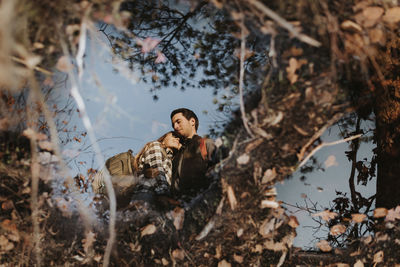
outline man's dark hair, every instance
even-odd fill
[[[187,120],[191,120],[189,119],[193,118],[195,119],[195,128],[197,132],[197,130],[199,125],[199,121],[196,115],[192,110],[185,108],[180,108],[172,111],[170,117],[172,121],[172,118],[175,114],[182,113],[182,114]]]

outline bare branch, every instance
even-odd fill
[[[306,35],[299,32],[295,27],[272,10],[270,9],[260,2],[256,0],[248,0],[248,2],[254,6],[259,9],[276,22],[282,27],[289,31],[292,35],[301,41],[308,44],[312,46],[318,47],[322,46],[320,42]]]

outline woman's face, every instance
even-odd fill
[[[170,133],[164,138],[163,143],[166,147],[171,148],[180,149],[181,145],[179,141],[179,138],[174,136],[172,133]]]

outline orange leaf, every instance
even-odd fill
[[[328,252],[332,250],[332,248],[329,243],[329,242],[325,240],[322,240],[320,241],[316,244],[319,249],[324,252]]]
[[[342,234],[346,231],[346,227],[345,226],[341,224],[338,224],[331,227],[330,231],[331,235],[335,235],[334,236]]]

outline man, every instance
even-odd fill
[[[205,175],[207,170],[214,162],[215,147],[214,142],[210,139],[203,138],[197,135],[197,131],[199,124],[196,114],[191,110],[184,108],[180,108],[171,112],[171,118],[172,126],[177,134],[181,137],[182,148],[181,148],[174,157],[173,162],[172,187],[178,197],[186,196],[191,198],[195,196],[204,189],[207,189],[211,182]]]

